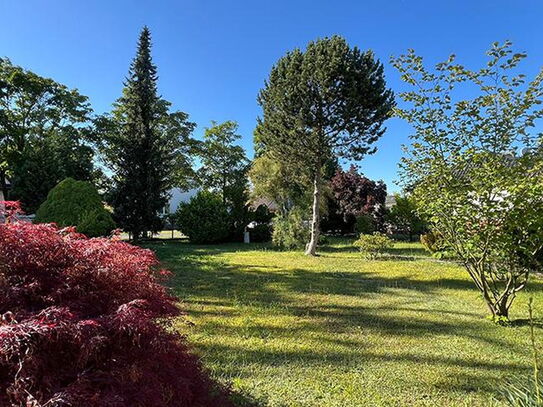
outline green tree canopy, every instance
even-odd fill
[[[212,127],[206,128],[203,141],[199,147],[199,154],[202,165],[198,172],[198,177],[202,187],[218,193],[221,197],[224,205],[228,208],[231,238],[235,240],[242,240],[244,227],[250,222],[248,203],[249,198],[248,193],[249,188],[247,174],[249,167],[249,161],[246,156],[245,151],[241,146],[234,144],[242,137],[237,133],[238,124],[232,120],[221,123],[212,122]]]
[[[394,194],[395,203],[387,214],[386,217],[386,221],[393,227],[395,232],[408,234],[411,241],[412,235],[421,234],[426,230],[426,223],[418,213],[415,199],[407,195]]]
[[[383,124],[393,105],[393,93],[386,89],[382,64],[375,59],[372,51],[362,52],[356,47],[351,48],[342,37],[334,36],[309,43],[305,51],[297,49],[288,53],[277,62],[258,97],[258,101],[263,110],[263,116],[259,120],[256,131],[257,138],[264,148],[279,159],[296,162],[308,173],[312,180],[314,189],[312,231],[307,254],[315,255],[319,235],[320,205],[322,190],[322,174],[323,166],[331,156],[336,155],[343,158],[357,160],[374,151],[372,145],[384,132]]]
[[[228,200],[229,190],[240,186],[240,178],[246,179],[246,174],[249,162],[246,156],[244,149],[240,146],[235,144],[241,137],[237,132],[238,128],[238,124],[232,120],[221,123],[212,122],[211,127],[205,129],[204,139],[199,148],[199,154],[202,165],[198,172],[199,179],[203,187],[213,190],[220,194],[224,202]]]
[[[49,189],[66,177],[72,177],[89,181],[96,174],[93,163],[92,134],[89,117],[91,109],[87,98],[75,90],[12,64],[8,59],[0,58],[0,185],[6,197],[7,193],[7,178],[10,178],[13,187],[11,198],[21,200],[26,211],[33,212],[45,198]]]

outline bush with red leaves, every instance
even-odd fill
[[[0,406],[50,407],[70,406],[109,407],[142,406],[149,407],[172,406],[230,406],[226,392],[214,384],[202,369],[198,359],[188,351],[182,337],[167,332],[161,318],[179,315],[174,300],[159,282],[167,272],[159,269],[157,260],[152,252],[114,239],[89,239],[69,229],[60,230],[53,225],[10,222],[0,226]]]

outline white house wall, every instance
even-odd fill
[[[175,188],[170,191],[170,198],[168,206],[169,213],[174,213],[177,209],[180,203],[184,202],[188,202],[191,198],[197,194],[198,189],[193,189],[186,191],[184,191],[178,188]]]

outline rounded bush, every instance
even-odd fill
[[[200,191],[187,203],[181,203],[176,213],[176,222],[181,232],[188,237],[191,242],[200,244],[209,243],[214,243],[224,241],[229,235],[229,218],[227,210],[220,196],[217,194],[207,191]]]
[[[168,273],[160,269],[153,252],[113,239],[99,238],[89,239],[69,228],[60,230],[55,225],[12,222],[0,225],[0,262],[1,266],[0,297],[0,406],[72,406],[103,407],[230,406],[225,391],[215,385],[204,372],[197,358],[188,351],[184,338],[165,329],[164,318],[179,315],[175,300],[159,282]]]
[[[52,189],[49,193],[47,199],[39,208],[36,214],[35,223],[54,223],[61,227],[65,227],[72,226],[76,227],[77,231],[90,237],[107,236],[115,229],[115,224],[112,219],[111,214],[105,209],[99,194],[96,189],[91,183],[84,181],[77,181],[71,178],[66,178]]]
[[[372,234],[361,234],[358,240],[354,242],[354,245],[359,248],[359,249],[366,258],[373,259],[380,257],[386,250],[393,247],[394,243],[391,239],[384,234],[376,232]]]

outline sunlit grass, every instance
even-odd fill
[[[232,386],[240,405],[279,406],[498,406],[499,384],[510,375],[530,371],[530,353],[528,327],[522,322],[527,316],[527,297],[534,295],[537,315],[543,307],[543,285],[537,279],[516,299],[511,317],[519,322],[512,328],[498,327],[486,319],[486,307],[463,269],[453,263],[438,261],[427,256],[419,244],[397,243],[384,260],[366,261],[345,239],[337,239],[322,249],[320,258],[309,258],[298,252],[277,252],[265,246],[236,244],[212,246],[196,246],[181,242],[156,242],[149,245],[175,274],[171,284],[188,315],[176,323],[175,328],[185,333],[214,376]]]

